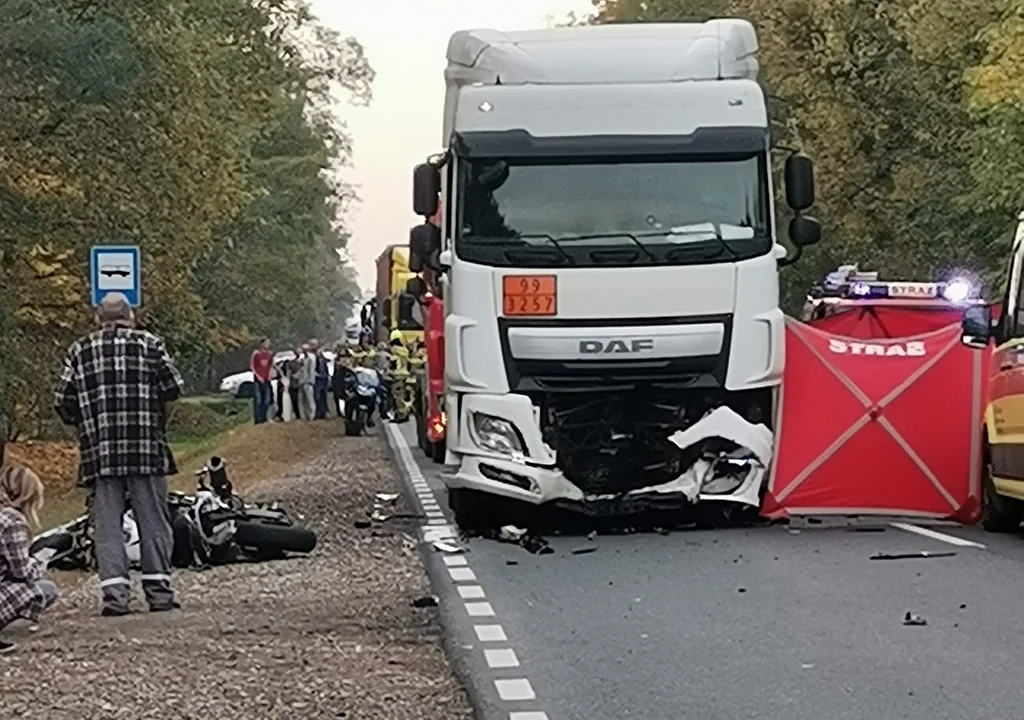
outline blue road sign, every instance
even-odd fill
[[[111,292],[119,292],[125,295],[132,307],[138,307],[141,302],[141,254],[138,246],[93,246],[91,250],[90,267],[92,304],[97,307],[104,296]]]

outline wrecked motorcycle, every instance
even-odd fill
[[[172,560],[173,566],[199,568],[242,561],[276,559],[292,554],[305,554],[314,550],[317,539],[313,532],[294,523],[285,510],[276,503],[247,503],[234,493],[222,459],[214,457],[198,472],[197,491],[192,495],[171,491],[168,498],[174,541]],[[96,566],[92,530],[88,514],[38,535],[30,546],[30,554],[52,568],[66,570],[94,570]],[[125,544],[130,566],[138,569],[140,558],[138,529],[130,507],[123,517]]]

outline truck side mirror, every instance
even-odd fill
[[[413,205],[415,214],[425,218],[430,218],[437,212],[439,200],[440,184],[440,173],[434,166],[428,163],[424,163],[416,166],[413,173]]]
[[[800,248],[811,246],[820,242],[821,238],[821,226],[819,221],[814,217],[803,215],[798,215],[790,221],[788,230],[790,239],[794,245]]]
[[[794,153],[788,157],[785,163],[784,174],[785,188],[787,203],[793,210],[800,212],[808,209],[814,204],[815,198],[813,168],[813,163],[809,157],[801,153]]]
[[[409,266],[412,272],[419,272],[428,267],[432,268],[436,266],[435,258],[441,247],[440,229],[431,223],[424,223],[411,229],[409,238],[410,258]]]
[[[991,307],[977,305],[967,308],[962,319],[961,327],[962,331],[961,340],[963,345],[976,349],[983,349],[987,346],[992,333],[992,316]]]

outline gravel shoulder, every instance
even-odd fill
[[[416,609],[410,601],[431,591],[416,548],[407,547],[402,534],[416,535],[415,527],[394,520],[370,530],[354,528],[355,520],[365,520],[377,492],[400,492],[400,486],[381,438],[346,438],[334,420],[314,430],[334,436],[324,452],[261,485],[250,497],[279,500],[319,534],[318,548],[310,558],[217,568],[203,573],[179,571],[174,578],[183,609],[174,613],[111,619],[98,617],[98,585],[95,578],[62,584],[63,596],[34,636],[19,626],[9,632],[21,644],[16,654],[0,659],[0,692],[5,716],[57,720],[176,718],[183,720],[217,718],[442,718],[457,720],[473,715],[445,657],[436,608]],[[268,427],[266,440],[273,443],[275,433],[292,434],[295,429]],[[406,511],[400,498],[396,512]]]

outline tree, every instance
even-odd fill
[[[0,409],[14,432],[38,432],[46,418],[53,372],[68,341],[89,326],[90,314],[86,302],[88,250],[91,245],[115,242],[141,245],[143,254],[144,302],[140,317],[144,325],[165,335],[171,348],[191,364],[242,344],[269,327],[282,334],[324,333],[351,293],[340,253],[346,239],[343,216],[352,193],[333,177],[331,168],[348,160],[351,142],[330,109],[330,91],[345,87],[357,102],[368,102],[373,74],[357,42],[324,28],[310,13],[306,2],[283,0],[183,0],[157,4],[135,0],[10,0],[0,5],[0,151]]]
[[[804,150],[816,160],[818,182],[816,212],[824,221],[826,242],[782,275],[787,304],[793,310],[812,281],[842,262],[858,262],[893,277],[926,279],[951,266],[966,266],[991,279],[999,274],[1005,255],[1005,231],[1019,201],[1014,192],[1015,170],[998,172],[994,158],[1012,156],[1011,164],[1020,161],[1020,109],[1007,107],[1007,98],[1019,92],[1024,55],[1019,49],[1024,26],[1015,14],[1019,1],[1004,7],[975,0],[881,0],[872,3],[838,0],[595,0],[596,22],[703,20],[716,16],[747,17],[758,27],[764,85],[768,94],[776,145]],[[779,152],[777,169],[786,153]]]

